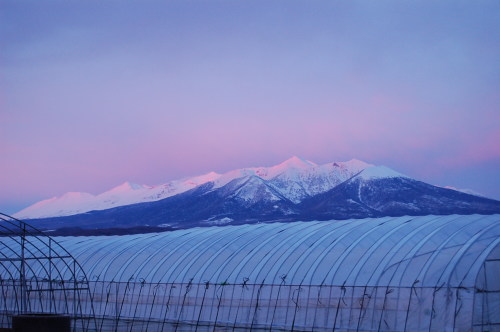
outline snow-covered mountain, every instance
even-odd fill
[[[122,184],[103,193],[96,195],[80,192],[73,192],[67,193],[59,197],[55,197],[38,202],[13,215],[17,218],[24,218],[29,219],[72,215],[95,210],[102,210],[109,209],[114,207],[138,203],[155,201],[181,193],[213,179],[219,176],[211,173],[210,173],[205,175],[182,180],[172,181],[162,185],[154,186],[140,185],[128,182]]]
[[[482,197],[468,194],[455,190],[431,185],[408,177],[383,166],[377,166],[368,168],[329,191],[304,200],[297,206],[305,220],[312,215],[315,219],[327,219],[333,217],[337,218],[393,216],[438,214],[490,214],[500,212],[500,202]]]
[[[164,184],[152,186],[142,185],[126,182],[101,194],[95,195],[85,193],[73,192],[38,202],[13,215],[17,218],[28,219],[43,218],[74,215],[96,210],[104,210],[116,207],[139,203],[158,201],[187,191],[206,183],[213,183],[213,190],[224,186],[233,180],[253,176],[266,181],[270,187],[294,203],[298,203],[304,199],[326,191],[332,188],[368,167],[374,166],[358,160],[353,160],[345,162],[335,162],[319,165],[295,156],[280,164],[270,167],[260,167],[237,169],[221,174],[213,172],[198,176],[171,181]]]
[[[126,183],[96,196],[79,193],[70,193],[58,198],[40,202],[18,213],[17,217],[30,218],[30,223],[36,227],[54,229],[73,227],[88,229],[106,229],[116,227],[124,228],[153,226],[183,228],[212,225],[305,220],[323,220],[410,215],[445,214],[485,214],[500,213],[500,202],[450,189],[435,186],[418,181],[384,166],[376,166],[357,160],[319,165],[297,157],[293,157],[277,166],[238,169],[222,174],[212,172],[204,175],[170,182],[159,186],[143,186]]]

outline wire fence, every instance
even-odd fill
[[[89,281],[98,331],[300,331],[456,331],[491,331],[498,330],[495,320],[498,313],[497,308],[484,308],[485,298],[493,295],[497,301],[499,293],[475,289],[437,287],[376,287],[288,285],[284,277],[281,284],[251,284],[246,280],[239,284],[218,283],[148,283],[144,280],[123,282]],[[2,308],[8,308],[15,299],[14,288],[2,281]],[[2,312],[0,326],[8,326],[6,311]],[[79,303],[82,309],[93,307],[90,303],[80,298]]]
[[[0,279],[0,328],[10,328],[12,325],[12,316],[25,313],[61,314],[69,316],[72,321],[72,331],[96,331],[96,325],[90,293],[84,291],[88,285],[79,281],[71,280],[67,281],[59,280],[38,280],[34,279],[22,282],[20,280],[8,279]],[[24,298],[25,307],[21,312],[21,298]],[[21,297],[21,291],[26,294]]]
[[[499,308],[500,292],[473,288],[421,287],[376,287],[288,285],[284,278],[282,284],[251,284],[246,280],[239,284],[218,283],[148,283],[144,280],[124,282],[89,281],[91,296],[81,297],[76,291],[73,295],[67,292],[68,288],[59,281],[29,281],[26,285],[31,312],[64,312],[72,317],[74,331],[232,331],[437,331],[499,331]],[[11,327],[11,315],[16,313],[19,296],[19,280],[0,280],[0,327]],[[44,304],[56,303],[57,307],[43,307]],[[66,292],[53,291],[59,287]]]

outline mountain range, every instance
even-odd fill
[[[86,193],[68,193],[60,197],[41,201],[15,214],[18,219],[29,219],[30,223],[41,228],[57,229],[67,227],[92,229],[140,227],[145,226],[171,228],[281,221],[343,219],[388,216],[442,214],[487,214],[500,213],[500,202],[452,189],[434,186],[411,178],[384,166],[377,166],[357,160],[342,162],[333,162],[321,165],[295,156],[276,166],[238,169],[222,174],[212,172],[204,175],[172,181],[158,186],[136,185],[128,182],[96,196]]]

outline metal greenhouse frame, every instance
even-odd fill
[[[82,305],[89,302],[80,301],[83,316],[87,315],[85,308],[95,310],[97,330],[103,332],[180,331],[343,331],[500,331],[500,215],[439,216],[429,215],[307,222],[277,223],[187,229],[168,232],[117,236],[61,237],[56,240],[78,260],[90,279],[84,284],[93,300],[93,307]],[[43,273],[43,266],[33,266],[33,275]],[[57,269],[65,270],[64,260],[56,260]],[[11,247],[15,245],[12,239],[3,239]]]
[[[0,327],[11,328],[13,315],[23,314],[61,314],[71,316],[73,331],[96,331],[96,325],[89,283],[84,271],[72,255],[55,240],[49,236],[26,223],[2,213],[0,215]]]

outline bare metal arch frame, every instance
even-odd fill
[[[26,223],[8,215],[0,213],[0,327],[10,327],[12,315],[32,313],[39,314],[62,314],[71,316],[73,331],[95,331],[97,327],[93,306],[92,298],[87,277],[81,266],[69,252],[50,236]]]

